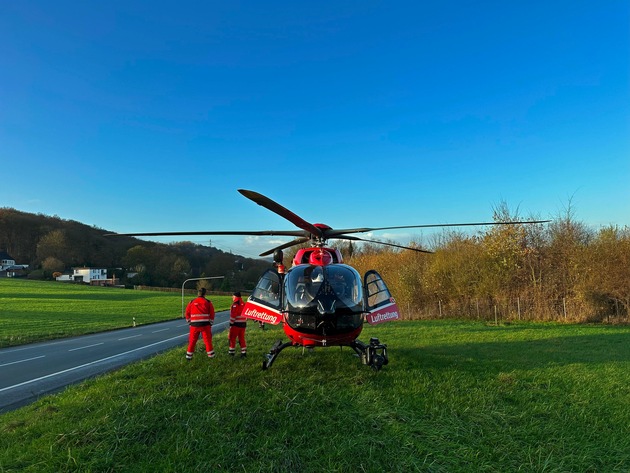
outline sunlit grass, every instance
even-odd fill
[[[42,282],[2,278],[0,282],[0,348],[8,346],[108,330],[168,320],[181,317],[182,307],[181,292],[170,293],[68,284],[53,282]],[[217,310],[225,310],[231,305],[231,296],[213,296],[211,298]],[[185,303],[192,297],[186,296]]]
[[[228,358],[226,333],[214,337],[218,356],[213,361],[198,355],[188,364],[181,348],[85,383],[0,417],[0,472],[114,471],[119,472],[169,471],[322,472],[478,472],[530,471],[535,472],[629,472],[630,460],[630,327],[524,324],[497,327],[468,322],[438,321],[430,322],[400,322],[365,328],[362,338],[378,337],[389,346],[390,363],[378,373],[361,364],[350,349],[317,349],[312,353],[290,348],[283,351],[270,370],[261,371],[262,356],[282,333],[278,326],[263,332],[250,323],[248,330],[249,358]]]

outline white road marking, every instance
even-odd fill
[[[151,332],[153,333],[157,333],[170,330],[169,328],[165,328],[165,329],[158,330]]]
[[[4,348],[1,350],[2,354],[28,350],[35,350],[42,347],[47,347],[60,344],[67,343],[67,339],[60,339],[47,342],[39,342],[28,344],[25,346],[21,346],[13,348]]]
[[[112,359],[137,351],[172,340],[184,337],[188,335],[186,334],[184,335],[179,335],[175,337],[157,342],[122,353],[114,355],[91,362],[78,366],[57,372],[46,375],[35,379],[30,380],[14,385],[3,388],[0,388],[0,392],[6,391],[12,389],[22,386],[30,384],[41,380],[49,378],[69,372],[92,365]]]
[[[119,338],[118,341],[125,340],[133,338],[136,338],[142,336],[142,334],[139,334],[135,335],[127,337]]]
[[[3,364],[0,364],[0,367],[2,367],[20,363],[29,361],[37,359],[44,358],[45,356],[46,355],[43,355],[39,356],[22,360],[11,362]]]
[[[96,346],[102,345],[105,343],[103,342],[95,344],[94,344],[82,347],[71,349],[67,350],[70,352],[84,349]]]

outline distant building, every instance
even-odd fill
[[[0,250],[0,277],[9,277],[24,276],[24,270],[28,268],[28,265],[20,264],[16,264],[15,261],[6,251]]]
[[[6,270],[6,269],[15,265],[15,260],[5,251],[0,250],[0,270]]]
[[[66,282],[86,283],[92,285],[114,285],[115,281],[107,278],[107,269],[97,268],[89,268],[84,267],[80,268],[73,268],[73,274],[65,274],[56,278],[57,281]]]

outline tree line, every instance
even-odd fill
[[[109,277],[113,275],[124,284],[169,287],[180,287],[184,279],[211,276],[226,276],[222,279],[208,285],[210,289],[227,291],[253,289],[260,275],[271,264],[266,261],[248,258],[190,242],[182,242],[166,244],[145,241],[130,237],[104,237],[108,231],[56,216],[28,213],[9,208],[0,208],[0,249],[7,251],[18,264],[29,264],[29,277],[39,279],[52,279],[54,274],[68,271],[74,267],[88,267],[107,268]]]
[[[630,227],[607,226],[596,230],[576,220],[570,210],[547,224],[520,224],[485,227],[474,234],[457,231],[445,231],[426,242],[411,243],[435,253],[427,254],[369,244],[359,247],[346,242],[339,246],[347,263],[363,273],[374,268],[382,275],[406,318],[464,317],[493,320],[606,321],[628,321],[630,312]],[[264,270],[272,266],[269,261],[247,258],[189,242],[162,244],[129,237],[103,237],[107,231],[68,220],[0,207],[0,248],[12,255],[18,264],[29,264],[33,278],[52,278],[53,273],[83,266],[106,268],[125,284],[167,287],[179,287],[186,278],[210,276],[226,276],[223,280],[209,284],[209,290],[252,290]],[[494,212],[495,221],[520,221],[503,203]],[[290,253],[284,257],[287,264],[291,259]]]
[[[371,246],[350,249],[353,255],[346,261],[362,272],[373,268],[380,272],[406,318],[463,317],[493,320],[533,320],[590,322],[611,321],[628,321],[630,308],[630,227],[609,226],[595,230],[576,220],[570,208],[564,214],[547,224],[491,226],[473,235],[457,231],[444,231],[427,245],[435,254],[425,254],[407,250],[397,251]],[[493,212],[495,221],[518,221],[503,204]]]

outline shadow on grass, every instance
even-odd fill
[[[431,344],[416,348],[390,346],[390,359],[397,359],[409,366],[420,369],[437,366],[470,369],[473,365],[485,370],[492,366],[496,371],[523,370],[578,364],[600,364],[614,362],[630,362],[630,333],[603,333],[599,334],[558,337],[528,340],[490,341],[470,343]]]
[[[383,370],[398,369],[406,370],[448,368],[476,371],[489,371],[493,373],[514,370],[524,370],[580,364],[589,365],[630,362],[630,331],[608,326],[542,325],[525,324],[521,326],[497,327],[464,323],[455,327],[451,324],[437,324],[441,336],[450,326],[455,337],[474,333],[474,340],[441,340],[429,331],[422,333],[424,327],[399,325],[383,330],[370,329],[363,332],[359,338],[365,342],[372,336],[377,336],[386,344],[390,362]],[[286,348],[270,370],[283,365],[285,360],[300,366],[308,360],[314,360],[314,366],[318,366],[318,357],[327,352],[338,363],[362,363],[350,347],[320,347],[310,352],[301,348]],[[279,329],[275,338],[287,341]],[[434,324],[429,324],[429,328],[435,328]]]
[[[161,294],[163,298],[165,293],[140,293],[136,291],[130,291],[126,293],[109,293],[104,292],[101,294],[85,294],[78,292],[69,294],[57,293],[46,293],[36,294],[32,293],[20,294],[15,294],[11,295],[11,299],[23,299],[28,300],[37,299],[41,299],[49,301],[54,300],[89,301],[96,301],[100,302],[107,301],[123,302],[145,300]],[[181,297],[181,295],[173,293],[173,295]]]

